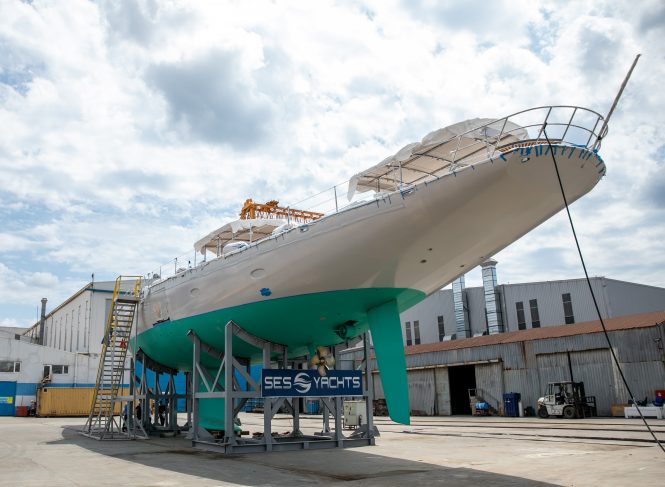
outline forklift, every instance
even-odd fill
[[[562,416],[567,419],[592,417],[597,416],[596,400],[595,396],[586,396],[583,382],[562,381],[564,382],[550,382],[547,387],[547,391],[544,397],[539,398],[538,403],[538,416],[543,419],[553,416]]]

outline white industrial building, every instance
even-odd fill
[[[46,314],[46,299],[42,299],[42,318],[30,328],[0,330],[0,415],[13,415],[16,406],[29,406],[31,402],[36,400],[38,387],[93,388],[95,383],[106,325],[112,302],[115,281],[90,282],[52,310]],[[185,374],[179,374],[175,378],[176,389],[181,393],[185,391]],[[123,280],[123,292],[129,292],[136,282],[132,280]],[[149,381],[154,381],[154,371],[147,370]],[[129,372],[125,376],[125,383],[129,383]],[[180,403],[178,409],[184,409],[184,403]],[[11,403],[2,407],[4,401]],[[165,376],[159,379],[164,383]],[[140,371],[139,363],[136,371]]]
[[[31,327],[21,333],[11,330],[0,332],[0,383],[4,392],[0,392],[0,397],[9,398],[13,390],[14,398],[10,400],[14,406],[29,406],[32,401],[36,400],[36,391],[40,385],[47,384],[51,387],[93,387],[95,382],[107,316],[111,305],[114,281],[90,282],[50,312],[45,314],[46,299],[42,300],[42,319]],[[3,414],[11,414],[12,408],[6,407]]]
[[[0,332],[0,383],[6,383],[1,396],[11,398],[13,390],[13,399],[7,401],[12,403],[14,407],[7,407],[5,414],[12,415],[15,406],[30,406],[31,402],[36,400],[36,393],[37,387],[45,383],[52,387],[92,387],[96,377],[98,357],[85,353],[70,352],[42,346],[24,338],[18,339],[16,333]]]
[[[90,282],[66,300],[44,316],[43,333],[41,322],[38,322],[23,334],[35,342],[54,349],[76,353],[100,354],[105,324],[111,306],[114,281],[103,282]]]

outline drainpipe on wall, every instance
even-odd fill
[[[39,339],[38,341],[39,345],[44,345],[45,320],[46,314],[46,308],[47,298],[42,298],[41,301],[42,306],[41,307],[41,313],[39,331]]]

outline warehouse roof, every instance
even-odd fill
[[[602,332],[600,320],[591,321],[565,325],[544,327],[503,333],[443,342],[429,343],[405,347],[406,355],[466,348],[470,348],[491,345],[554,338]],[[608,331],[612,331],[651,327],[665,323],[665,310],[653,312],[629,315],[620,317],[605,319],[605,325]]]

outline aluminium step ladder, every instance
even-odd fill
[[[131,397],[123,396],[123,382],[126,369],[125,365],[141,289],[141,276],[119,276],[116,280],[106,324],[96,381],[89,416],[81,434],[100,440],[109,439],[130,439],[138,436],[147,437],[141,425],[134,420],[134,401]]]

